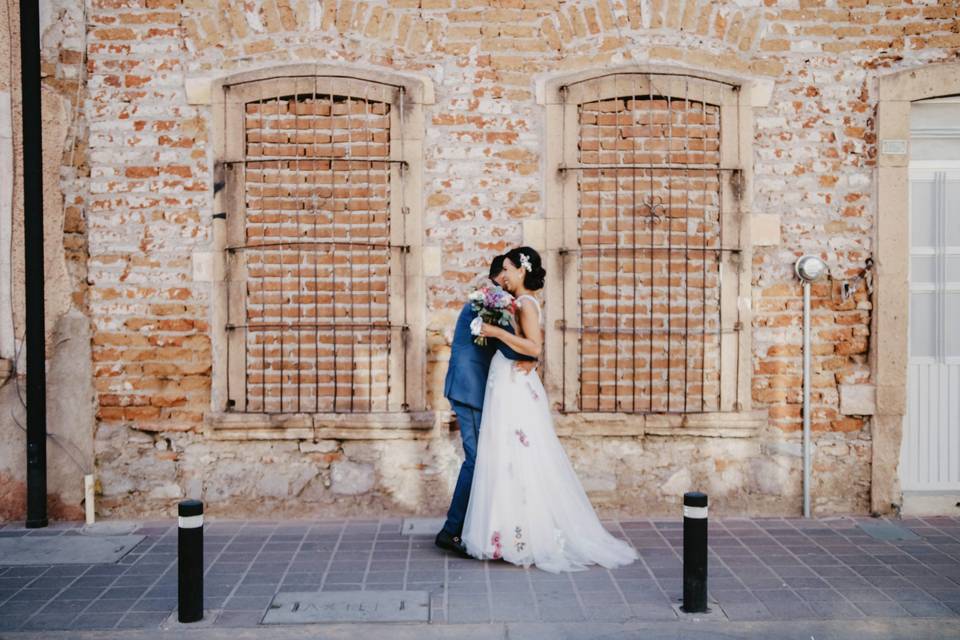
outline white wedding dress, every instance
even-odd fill
[[[601,524],[554,430],[548,399],[541,381],[535,370],[528,375],[514,369],[512,361],[498,352],[494,355],[488,375],[473,479],[462,539],[470,556],[482,559],[503,559],[513,564],[536,567],[551,572],[582,570],[593,563],[611,568],[631,563],[639,556],[634,548],[609,533]],[[530,300],[540,310],[536,300],[529,296],[520,296],[517,301]]]

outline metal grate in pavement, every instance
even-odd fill
[[[329,591],[325,592],[283,592],[276,594],[261,624],[298,624],[338,622],[429,622],[430,604],[430,593],[426,591]]]

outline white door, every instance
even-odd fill
[[[910,297],[909,320],[908,407],[904,425],[901,478],[903,491],[960,491],[960,168],[910,167]]]

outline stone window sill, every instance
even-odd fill
[[[675,414],[655,414],[637,415],[614,413],[583,413],[555,415],[556,430],[559,436],[582,436],[669,437],[686,436],[701,437],[746,438],[755,436],[767,425],[768,417],[766,410],[754,411]]]
[[[227,412],[207,414],[205,424],[208,437],[218,440],[375,440],[414,439],[429,437],[435,423],[435,414],[431,412],[403,412],[352,414],[260,414]]]

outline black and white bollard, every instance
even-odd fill
[[[707,613],[708,521],[708,499],[706,494],[698,492],[688,492],[684,494],[683,507],[683,603],[682,610],[687,613]]]
[[[203,504],[200,500],[187,500],[179,502],[178,509],[178,619],[181,623],[195,622],[203,619]]]

